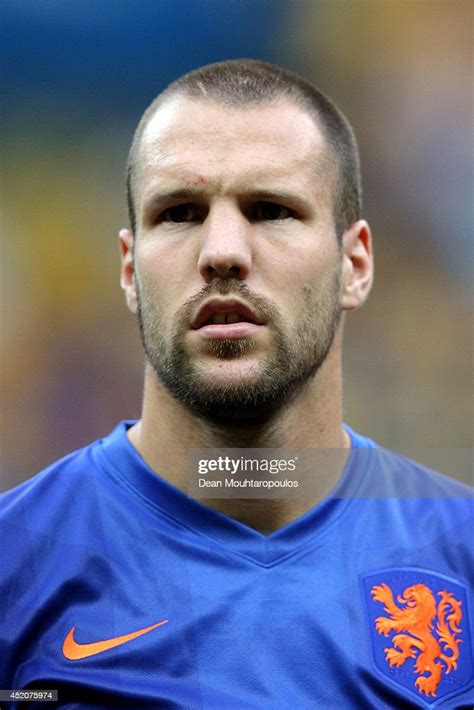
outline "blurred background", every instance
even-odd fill
[[[473,147],[472,124],[472,3],[468,0],[81,0],[5,0],[1,6],[0,69],[3,97],[0,122],[2,140],[1,271],[1,488],[8,488],[73,449],[109,432],[119,419],[139,416],[143,362],[135,321],[127,311],[119,287],[118,228],[127,225],[123,169],[134,128],[145,107],[172,79],[203,63],[244,56],[267,60],[303,74],[332,98],[349,118],[358,136],[362,160],[366,217],[373,227],[376,255],[376,284],[366,307],[348,318],[345,367],[345,420],[355,428],[396,451],[463,449],[472,446],[472,229]]]

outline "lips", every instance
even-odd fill
[[[207,326],[217,325],[224,326],[230,326],[242,322],[257,325],[263,325],[263,321],[247,306],[239,301],[232,299],[223,300],[213,299],[202,306],[192,324],[192,329],[197,330]]]

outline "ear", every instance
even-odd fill
[[[364,304],[372,287],[374,269],[371,233],[368,223],[364,220],[357,220],[344,233],[342,239],[342,274],[340,296],[340,310],[355,310]]]
[[[129,229],[122,229],[119,233],[119,237],[121,256],[121,261],[120,284],[125,293],[127,305],[130,311],[135,314],[137,313],[137,300],[135,278],[133,258],[133,248],[134,236]]]

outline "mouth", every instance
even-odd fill
[[[234,299],[219,300],[213,299],[202,306],[190,327],[204,337],[216,338],[218,339],[244,337],[255,334],[258,330],[264,326],[264,322],[256,315],[250,307],[239,301]]]

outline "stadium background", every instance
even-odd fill
[[[345,418],[352,426],[390,448],[401,450],[471,447],[472,280],[472,3],[460,0],[141,0],[112,2],[100,0],[6,0],[1,9],[1,80],[4,96],[0,122],[2,138],[1,365],[1,488],[6,488],[31,475],[54,459],[108,432],[119,419],[139,416],[142,381],[142,358],[135,321],[126,308],[119,288],[117,230],[127,224],[123,167],[134,127],[146,105],[167,83],[189,69],[211,61],[247,56],[273,61],[303,74],[334,99],[351,120],[361,145],[366,217],[373,227],[376,253],[376,283],[367,307],[348,318],[345,365]]]

